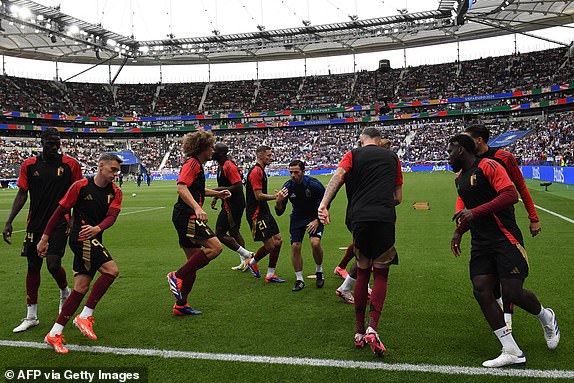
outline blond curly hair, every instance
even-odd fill
[[[182,151],[186,157],[189,157],[197,155],[205,150],[210,147],[214,146],[215,142],[215,138],[211,132],[207,131],[196,131],[198,132],[189,133],[184,136],[183,139]]]

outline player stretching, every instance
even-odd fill
[[[205,188],[205,178],[203,164],[213,157],[215,139],[210,132],[198,131],[199,132],[185,134],[183,141],[183,152],[186,157],[190,157],[182,166],[177,183],[178,200],[174,206],[172,220],[179,237],[179,243],[185,254],[187,262],[177,270],[167,274],[170,289],[176,300],[172,310],[175,315],[199,315],[203,313],[188,306],[187,299],[195,281],[197,271],[205,266],[222,252],[222,245],[212,230],[207,226],[208,216],[202,208],[205,196],[210,196],[225,199],[230,196],[229,190],[216,191]]]
[[[74,254],[73,266],[75,277],[74,289],[64,303],[60,314],[53,327],[43,340],[53,347],[57,353],[67,353],[62,335],[63,328],[76,311],[88,290],[95,273],[99,271],[102,275],[96,280],[82,311],[72,322],[88,338],[95,340],[97,337],[93,330],[93,313],[97,304],[117,277],[119,272],[116,264],[102,242],[103,232],[114,224],[120,212],[122,199],[122,192],[113,182],[120,168],[121,160],[116,154],[105,153],[99,157],[97,174],[93,177],[79,180],[71,186],[50,219],[37,247],[38,254],[43,257],[47,254],[48,242],[65,216],[73,208],[69,245]]]
[[[523,284],[529,270],[526,252],[523,246],[522,235],[516,223],[513,206],[518,200],[517,192],[503,167],[494,160],[477,158],[474,153],[476,149],[474,141],[467,134],[461,134],[451,138],[448,145],[449,163],[458,174],[455,182],[458,193],[456,212],[453,219],[458,223],[450,245],[456,257],[461,254],[460,245],[463,233],[470,228],[471,234],[471,246],[470,275],[474,290],[474,295],[487,321],[502,345],[502,352],[499,357],[484,362],[483,367],[501,367],[509,365],[523,365],[526,361],[524,354],[516,343],[511,332],[505,324],[503,314],[495,299],[494,293],[495,281],[501,280],[503,301],[515,304],[530,313],[537,316],[543,327],[547,345],[550,349],[554,349],[559,345],[560,333],[553,310],[543,308],[537,298],[532,292],[523,289]]]
[[[257,162],[250,170],[247,176],[246,185],[246,217],[250,226],[254,241],[263,241],[263,246],[258,249],[254,256],[249,259],[248,266],[252,274],[257,278],[261,277],[258,266],[258,262],[270,253],[267,275],[266,273],[265,282],[282,283],[286,282],[275,274],[275,269],[279,256],[282,243],[282,238],[277,224],[271,213],[267,201],[276,199],[279,192],[274,195],[267,194],[267,177],[265,173],[265,167],[271,163],[272,157],[272,150],[270,146],[262,145],[256,149]]]
[[[304,175],[305,163],[300,160],[294,160],[289,165],[290,179],[283,186],[277,196],[275,210],[278,215],[282,215],[286,209],[287,201],[291,201],[293,207],[290,219],[290,236],[292,252],[292,262],[296,276],[296,281],[292,291],[301,291],[305,286],[302,270],[303,264],[301,253],[301,245],[305,232],[309,233],[311,247],[316,266],[316,287],[321,288],[325,285],[322,266],[323,252],[321,245],[321,240],[324,228],[318,218],[317,213],[319,204],[324,195],[325,189],[321,182],[314,178]]]
[[[227,190],[231,193],[231,197],[222,201],[222,209],[218,216],[216,224],[216,233],[219,240],[229,248],[240,255],[240,264],[231,268],[237,270],[247,271],[247,260],[253,253],[245,249],[245,241],[240,232],[241,221],[245,207],[245,197],[243,192],[242,177],[236,164],[228,158],[228,146],[223,143],[216,143],[213,158],[218,164],[217,178],[218,186],[215,191]],[[214,206],[215,198],[211,206]]]
[[[36,248],[48,221],[69,187],[76,181],[82,178],[80,166],[76,160],[64,154],[59,154],[60,144],[60,137],[58,131],[54,128],[48,128],[41,134],[42,153],[23,162],[17,184],[19,188],[3,231],[3,239],[10,245],[13,230],[12,223],[14,219],[23,207],[30,192],[30,206],[27,220],[26,233],[21,255],[27,257],[26,291],[27,309],[27,315],[20,325],[13,329],[14,333],[22,332],[39,324],[37,313],[38,293],[40,282],[43,258],[38,256]],[[60,298],[59,311],[70,293],[64,268],[60,264],[65,252],[67,223],[64,217],[58,224],[48,248],[46,259],[48,269],[60,289]]]
[[[395,222],[396,218],[395,205],[395,189],[402,184],[402,174],[398,159],[395,153],[379,146],[381,138],[380,131],[375,128],[365,128],[360,136],[361,147],[347,152],[329,183],[318,212],[320,220],[326,224],[330,222],[328,207],[344,180],[347,173],[351,175],[350,181],[352,189],[350,213],[354,244],[354,251],[357,257],[357,276],[354,299],[356,323],[355,345],[362,348],[367,342],[376,356],[383,356],[385,348],[377,333],[379,319],[386,295],[389,269],[389,265],[398,263],[396,252],[389,251],[395,243]],[[365,332],[365,314],[371,268],[374,275],[374,283],[371,298],[369,326]]]
[[[541,227],[533,200],[525,183],[522,173],[514,156],[508,151],[501,149],[490,148],[487,144],[489,140],[489,131],[485,126],[475,125],[467,128],[465,132],[471,136],[475,142],[477,150],[477,157],[482,158],[487,158],[495,160],[504,167],[509,177],[517,189],[527,210],[530,223],[529,229],[532,236],[533,237],[540,233]],[[512,327],[512,322],[513,306],[509,303],[502,301],[499,283],[496,283],[495,293],[498,303],[503,305],[505,321],[510,330]]]

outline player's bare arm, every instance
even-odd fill
[[[232,194],[236,192],[238,192],[242,190],[243,186],[241,182],[238,182],[230,186],[219,186],[215,188],[214,188],[210,190],[217,191],[222,191],[226,190],[230,192]],[[207,188],[206,191],[207,193]]]
[[[398,205],[402,203],[403,196],[402,191],[402,185],[396,185],[395,188],[394,195],[395,205]]]
[[[186,184],[180,183],[178,185],[177,191],[179,195],[185,203],[193,209],[197,218],[203,221],[207,222],[208,218],[207,214],[197,202],[193,197]]]
[[[230,197],[231,196],[231,192],[229,190],[225,189],[226,190],[205,189],[205,195],[209,197],[215,197],[219,199],[226,199]]]
[[[338,167],[335,172],[335,173],[329,182],[322,200],[319,206],[318,211],[319,220],[325,224],[330,224],[330,219],[328,209],[328,207],[340,188],[344,182],[344,178],[346,171],[342,167]]]
[[[11,244],[11,238],[13,230],[12,223],[14,219],[18,214],[26,203],[27,199],[28,192],[20,187],[15,198],[10,212],[4,227],[3,232],[3,238],[6,243]]]
[[[257,189],[259,190],[254,190],[255,198],[259,201],[263,201],[276,200],[277,198],[277,194],[272,195],[263,193],[261,189]]]

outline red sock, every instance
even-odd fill
[[[182,299],[176,302],[178,306],[183,306],[187,304],[187,302],[188,296],[191,291],[193,286],[196,279],[196,273],[194,273],[184,280],[183,281],[182,285],[181,290]]]
[[[279,245],[278,247],[274,247],[274,249],[270,252],[269,263],[268,267],[271,268],[275,268],[277,264],[281,248]]]
[[[28,270],[26,276],[26,282],[27,304],[37,304],[38,300],[38,292],[40,284],[41,277],[40,270]]]
[[[368,285],[370,278],[371,268],[363,269],[357,268],[357,277],[354,289],[354,302],[356,321],[356,333],[365,334],[365,314],[366,306],[368,298]]]
[[[89,308],[94,309],[103,296],[114,281],[116,276],[106,273],[102,273],[100,277],[95,282],[89,295],[85,305]]]
[[[373,268],[374,282],[370,302],[370,317],[369,326],[373,328],[376,331],[378,331],[378,324],[380,316],[385,300],[387,292],[388,278],[389,269]]]
[[[348,264],[354,257],[354,244],[350,244],[345,253],[338,266],[343,269],[347,269],[346,268]]]
[[[177,277],[184,280],[190,276],[191,274],[195,274],[195,272],[205,266],[209,263],[209,259],[207,258],[205,254],[202,250],[198,250],[197,252],[193,253],[186,263],[175,273]]]
[[[66,288],[68,286],[67,279],[67,275],[65,270],[63,267],[59,267],[61,268],[57,271],[51,274],[58,285],[59,288],[62,289]]]
[[[257,250],[255,254],[254,259],[258,262],[267,255],[270,253],[268,252],[264,245]]]
[[[73,290],[62,306],[62,310],[55,322],[63,326],[65,326],[70,319],[71,319],[83,300],[85,294],[81,294],[75,290]]]

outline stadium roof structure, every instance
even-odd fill
[[[404,49],[518,33],[529,35],[530,31],[574,23],[574,0],[469,0],[455,0],[440,0],[439,9],[413,13],[404,13],[393,16],[360,20],[355,18],[345,22],[321,25],[306,24],[298,27],[276,30],[260,30],[250,33],[221,35],[215,31],[211,36],[143,41],[109,31],[98,25],[88,23],[63,13],[58,8],[48,7],[29,0],[0,0],[0,54],[30,59],[89,64],[139,65],[208,64],[309,58]]]

